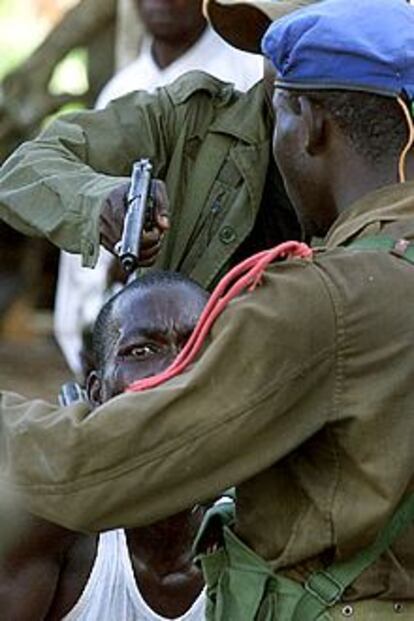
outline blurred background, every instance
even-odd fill
[[[0,161],[4,160],[20,143],[36,134],[45,122],[55,115],[76,108],[93,105],[100,90],[116,70],[127,64],[136,56],[139,45],[139,25],[133,0],[0,0]],[[53,337],[53,310],[59,255],[59,251],[44,240],[26,238],[0,222],[0,388],[16,391],[31,397],[41,397],[55,400],[60,384],[72,375]]]

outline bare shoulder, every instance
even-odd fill
[[[21,621],[42,621],[46,618],[50,619],[49,613],[56,603],[56,593],[62,578],[61,571],[70,552],[84,536],[32,516],[27,515],[22,522],[22,526],[13,544],[0,559],[0,610],[8,610],[11,618]]]

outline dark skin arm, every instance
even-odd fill
[[[0,610],[8,612],[7,621],[56,621],[64,616],[76,602],[83,588],[83,579],[78,581],[72,581],[72,591],[65,611],[53,604],[60,581],[62,570],[66,563],[68,554],[71,549],[83,536],[35,517],[27,515],[24,520],[22,528],[13,545],[0,560]]]

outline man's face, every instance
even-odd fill
[[[323,237],[337,216],[329,191],[329,177],[323,127],[323,112],[319,109],[315,108],[308,98],[291,96],[287,91],[276,89],[273,99],[273,107],[275,118],[275,126],[273,140],[273,151],[275,159],[284,181],[286,190],[300,221],[307,238],[314,236]]]
[[[142,289],[128,290],[116,300],[112,313],[113,322],[108,339],[104,368],[95,375],[95,381],[89,384],[89,397],[93,404],[97,405],[124,391],[133,381],[158,374],[169,366],[185,344],[194,328],[207,300],[207,293],[193,289],[184,283],[158,285]]]
[[[181,38],[186,38],[201,31],[205,24],[205,20],[202,14],[202,0],[136,0],[138,9],[143,22],[148,30],[154,37],[170,41],[179,43]]]

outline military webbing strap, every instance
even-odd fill
[[[414,264],[414,243],[403,238],[399,239],[395,239],[391,237],[379,235],[380,236],[370,236],[355,240],[346,246],[348,247],[346,248],[358,250],[384,250],[398,257],[406,260]]]
[[[304,586],[305,592],[297,606],[292,621],[315,621],[321,613],[338,602],[346,589],[350,585],[390,547],[400,534],[414,519],[414,492],[406,497],[385,527],[380,532],[373,544],[348,561],[335,563],[329,569],[318,571],[311,575]]]

